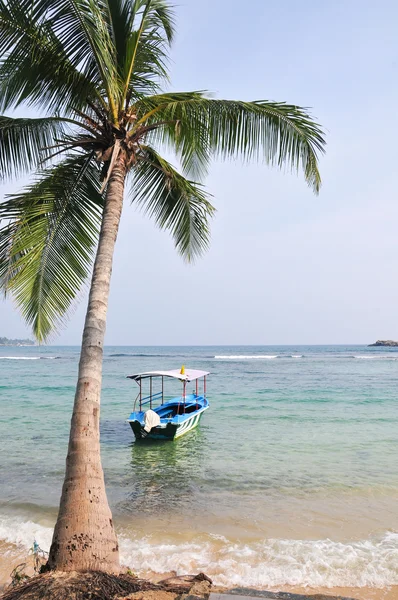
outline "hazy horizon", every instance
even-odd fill
[[[216,347],[238,347],[245,348],[254,347],[258,348],[275,347],[316,347],[325,346],[356,347],[361,346],[368,347],[372,346],[378,340],[374,340],[374,342],[364,343],[353,343],[353,342],[333,344],[329,343],[309,344],[302,343],[268,344],[242,344],[238,343],[228,344],[150,344],[104,344],[104,348],[110,347],[143,348],[151,348],[156,347],[163,348],[175,348],[179,347],[183,348],[202,347],[207,347],[211,348]],[[73,347],[80,348],[80,344],[37,344],[36,342],[35,347]],[[33,347],[32,345],[26,346],[23,345],[19,346],[7,346],[10,347]],[[10,339],[23,339],[21,338],[7,338]],[[393,347],[395,346],[384,346],[386,348]],[[0,347],[8,347],[6,346],[2,346],[0,343]]]

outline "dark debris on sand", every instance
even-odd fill
[[[156,599],[167,598],[181,600],[189,594],[189,598],[196,599],[208,597],[212,581],[205,575],[176,577],[165,580],[156,584],[125,573],[117,575],[94,571],[72,573],[52,572],[43,574],[30,579],[26,582],[6,590],[0,600],[130,600],[134,600],[147,597]],[[194,594],[197,589],[200,595]]]
[[[276,592],[262,591],[245,588],[236,588],[229,590],[226,594],[222,593],[210,594],[212,582],[205,574],[201,573],[195,576],[189,575],[172,577],[156,583],[149,582],[127,573],[115,575],[94,571],[65,573],[61,572],[51,572],[39,575],[6,590],[0,600],[208,600],[209,595],[216,600],[229,600],[249,597],[255,600],[355,600],[338,596],[306,595],[284,592]]]

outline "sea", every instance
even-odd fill
[[[359,588],[387,590],[398,584],[398,349],[357,346],[291,346],[107,347],[104,352],[101,416],[101,451],[108,496],[120,542],[122,562],[138,574],[183,574],[205,571],[218,586],[269,588]],[[0,563],[7,566],[23,559],[35,541],[45,550],[49,549],[62,485],[79,356],[79,347],[0,347]],[[135,401],[139,386],[126,376],[143,371],[182,367],[209,370],[207,393],[210,404],[198,428],[176,441],[136,443],[127,421]],[[180,394],[171,382],[167,393]]]

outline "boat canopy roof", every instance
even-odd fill
[[[199,378],[209,375],[209,372],[204,371],[200,370],[189,369],[185,369],[183,375],[180,369],[174,369],[176,370],[160,371],[153,371],[140,373],[133,375],[127,377],[139,382],[143,379],[146,379],[152,377],[168,377],[177,379],[183,381],[190,382]]]

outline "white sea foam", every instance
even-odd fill
[[[221,536],[211,536],[187,542],[169,543],[158,543],[150,538],[131,539],[122,532],[119,536],[122,562],[139,574],[149,570],[162,574],[174,570],[179,574],[203,571],[213,578],[215,584],[263,587],[287,585],[319,587],[383,587],[398,584],[398,533],[387,533],[378,539],[372,539],[347,543],[341,543],[330,540],[285,540],[271,539],[250,544],[234,543]],[[35,539],[44,550],[49,550],[53,529],[20,518],[0,516],[0,540],[17,545],[23,552],[31,547]]]
[[[5,360],[38,360],[41,358],[39,357],[31,357],[13,356],[1,356],[0,359]]]
[[[296,354],[294,355],[218,355],[214,356],[214,359],[223,360],[268,360],[280,358],[303,358],[303,355]]]
[[[386,355],[382,355],[374,356],[376,355],[371,356],[365,355],[357,355],[359,356],[354,356],[355,359],[370,360],[389,360],[396,361],[397,357],[396,356]]]
[[[214,356],[215,359],[228,360],[252,360],[256,359],[261,360],[274,359],[278,358],[278,355],[218,355]]]
[[[0,360],[48,360],[55,359],[58,357],[52,356],[36,356],[32,357],[18,356],[0,356]]]
[[[42,549],[48,550],[50,546],[53,532],[52,528],[44,526],[34,522],[17,517],[0,516],[0,541],[6,542],[23,548],[30,549],[33,545],[33,541],[36,540]]]
[[[134,541],[121,538],[121,551],[123,562],[134,566],[135,570],[151,570],[161,573],[176,570],[178,574],[190,572],[204,571],[212,577],[217,585],[267,587],[286,585],[323,587],[381,587],[398,584],[398,534],[387,534],[379,541],[362,541],[343,544],[329,540],[312,541],[272,539],[249,545],[228,542],[215,544],[211,542],[174,544],[153,544],[148,540]]]

